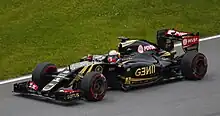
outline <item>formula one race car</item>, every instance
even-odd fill
[[[175,30],[164,29],[157,31],[157,45],[146,40],[132,39],[122,37],[118,37],[121,41],[118,46],[119,53],[115,57],[112,53],[100,55],[88,55],[81,58],[79,62],[70,65],[62,71],[57,71],[56,65],[49,63],[44,63],[38,64],[32,74],[32,79],[33,80],[14,84],[14,92],[25,94],[33,94],[64,101],[72,100],[78,98],[86,98],[87,100],[98,101],[103,99],[106,93],[107,87],[119,89],[126,91],[134,87],[145,85],[176,79],[189,79],[198,80],[203,79],[207,71],[208,64],[207,63],[207,59],[204,54],[198,52],[199,42],[199,33],[195,34],[175,31]],[[174,45],[175,41],[181,41],[184,54],[179,56],[175,56],[176,52],[174,49]]]

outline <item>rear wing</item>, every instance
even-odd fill
[[[188,32],[178,31],[174,29],[161,29],[163,30],[158,30],[157,33],[157,42],[158,46],[159,46],[163,49],[167,50],[168,51],[172,50],[174,48],[174,44],[180,42],[181,42],[181,45],[184,52],[194,50],[198,51],[199,46],[199,42],[200,36],[198,31],[196,34],[195,34],[191,32]]]

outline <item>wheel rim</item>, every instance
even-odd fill
[[[96,79],[93,83],[93,87],[92,85],[91,91],[94,97],[94,98],[99,99],[99,97],[101,97],[105,91],[105,85],[102,78],[100,78]]]
[[[49,66],[45,69],[44,70],[45,73],[50,73],[58,71],[57,70],[56,66]]]
[[[205,58],[200,56],[200,57],[197,58],[195,63],[194,66],[193,71],[196,77],[201,78],[203,75],[204,77],[205,72],[206,74],[206,69],[207,67]]]

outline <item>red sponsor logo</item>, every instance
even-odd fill
[[[144,51],[144,47],[141,45],[140,46],[139,44],[138,49],[137,51],[140,53],[143,53]]]
[[[182,43],[183,46],[188,46],[196,44],[199,42],[199,37],[195,36],[196,37],[189,37],[183,38]]]
[[[144,46],[144,51],[147,51],[156,49],[156,47],[152,45],[147,45],[149,46]]]
[[[138,47],[138,51],[139,53],[143,53],[144,51],[155,50],[157,48],[155,46],[151,45],[144,46],[140,45]]]
[[[29,88],[31,88],[35,90],[38,90],[38,86],[33,82],[30,82],[29,84]]]
[[[118,60],[115,58],[109,57],[108,60],[108,62],[116,62]]]
[[[66,89],[62,91],[65,93],[76,93],[81,91],[78,90]]]

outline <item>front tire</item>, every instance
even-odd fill
[[[33,69],[32,76],[32,81],[36,84],[38,85],[39,90],[42,90],[45,85],[46,87],[46,83],[47,85],[51,80],[52,82],[53,77],[51,76],[45,76],[48,75],[52,74],[56,72],[57,72],[57,68],[56,65],[46,62],[38,64],[34,70]]]
[[[205,55],[201,53],[194,51],[190,51],[186,52],[181,61],[181,65],[180,68],[181,66],[182,75],[185,76],[186,79],[191,80],[199,80],[203,79],[205,75],[207,72],[208,65],[207,63],[207,59]]]
[[[85,98],[89,101],[101,101],[104,97],[106,93],[107,89],[107,82],[105,76],[98,72],[90,72],[86,74],[81,81],[81,90],[83,91],[84,95]]]

